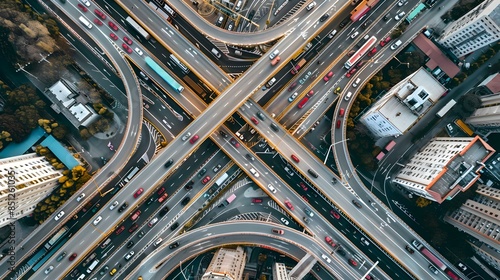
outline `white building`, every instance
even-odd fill
[[[439,42],[452,51],[457,57],[461,57],[487,45],[494,43],[500,39],[500,0],[486,0],[475,8],[456,21],[450,24],[444,31],[439,40]]]
[[[393,182],[415,194],[436,202],[441,203],[447,199],[451,199],[460,192],[464,192],[478,180],[480,176],[480,171],[484,166],[484,162],[494,154],[495,150],[478,136],[474,137],[439,137],[432,139],[429,143],[413,156],[410,160],[396,175]]]
[[[290,280],[286,266],[284,263],[274,263],[273,276],[273,280]]]
[[[58,179],[62,177],[62,173],[54,168],[45,158],[34,153],[13,157],[0,160],[0,228],[15,220],[19,219],[32,213],[38,202],[50,195],[51,193],[58,184]],[[10,211],[8,207],[13,205],[13,202],[16,207],[14,211]]]
[[[406,131],[412,127],[421,116],[427,112],[446,90],[432,75],[423,68],[421,68],[397,84],[379,100],[374,104],[370,108],[359,120],[371,131],[374,136],[379,138],[402,135]]]
[[[478,87],[481,91],[486,93],[486,95],[480,95],[481,105],[471,116],[466,119],[466,123],[477,128],[489,129],[492,133],[493,132],[500,129],[500,75],[499,73],[488,76]]]
[[[246,253],[242,247],[238,246],[236,249],[226,248],[220,248],[216,253],[212,259],[206,271],[201,279],[204,280],[237,280],[242,279],[243,272],[245,267],[246,259]]]

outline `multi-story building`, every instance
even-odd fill
[[[415,124],[421,116],[427,112],[446,90],[431,74],[423,68],[421,68],[397,84],[379,100],[374,104],[370,108],[361,118],[360,120],[370,131],[374,136],[380,138],[401,135]]]
[[[480,93],[481,105],[473,114],[466,119],[466,123],[478,129],[485,129],[489,133],[500,130],[500,74],[496,73],[488,77],[478,86],[477,91]]]
[[[478,49],[493,43],[500,39],[500,0],[486,0],[456,21],[450,24],[444,31],[438,40],[442,44],[449,49],[458,57],[462,57]]]
[[[286,266],[284,263],[276,263],[274,264],[273,275],[273,280],[290,280]]]
[[[54,168],[45,158],[35,153],[1,159],[0,160],[0,228],[8,224],[13,221],[28,215],[32,213],[39,201],[46,198],[54,189],[58,184],[58,179],[62,177],[62,173]],[[11,211],[8,207],[15,204],[15,209]]]
[[[441,203],[445,200],[451,199],[460,192],[464,192],[478,180],[480,176],[480,171],[484,166],[484,162],[494,154],[495,150],[478,136],[474,137],[438,137],[433,139],[424,147],[413,156],[410,160],[396,175],[393,182],[415,194],[436,202]]]
[[[204,280],[237,280],[242,279],[243,272],[245,267],[246,259],[246,253],[242,247],[238,246],[238,247],[234,249],[228,248],[222,248],[218,249],[207,269],[201,279]]]

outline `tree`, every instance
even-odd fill
[[[423,208],[431,204],[433,202],[425,198],[419,196],[416,200],[416,206],[422,208]]]
[[[25,126],[20,124],[18,120],[14,115],[8,114],[0,114],[0,131],[4,131],[10,134],[10,136],[14,142],[21,142],[30,132],[30,130]]]
[[[26,105],[35,104],[35,102],[39,100],[39,98],[34,88],[26,85],[21,85],[21,86],[11,91],[7,91],[7,95],[8,101],[9,104],[16,107],[17,108],[23,105]]]

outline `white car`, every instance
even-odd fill
[[[259,174],[254,168],[250,168],[250,172],[253,173],[251,174],[258,178],[260,175]]]
[[[276,50],[272,52],[269,56],[269,57],[272,61],[280,52],[280,51],[276,49]]]
[[[296,92],[294,93],[290,96],[288,100],[289,102],[293,102],[298,95],[298,92]]]
[[[191,134],[192,133],[188,132],[183,136],[182,137],[182,141],[186,141],[191,135]]]
[[[102,216],[98,216],[93,222],[94,225],[100,224],[98,223],[102,220]]]
[[[63,217],[65,213],[63,212],[65,211],[60,211],[56,216],[54,219],[56,221],[57,221],[62,217]]]
[[[358,36],[359,32],[357,31],[350,36],[351,38],[352,39],[353,39]]]
[[[90,2],[87,0],[81,0],[81,1],[85,6],[90,7]]]
[[[289,225],[289,221],[282,217],[281,219],[280,219],[283,224],[288,225]]]
[[[364,245],[368,246],[371,244],[363,237],[362,236],[361,241]]]
[[[118,206],[119,202],[117,201],[113,202],[110,206],[109,209],[112,210]]]
[[[327,263],[331,263],[331,261],[329,257],[327,255],[323,254],[322,253],[322,257]]]
[[[272,184],[268,184],[268,188],[272,193],[276,193],[277,192],[273,185]]]
[[[135,252],[134,251],[130,251],[125,257],[126,262],[127,261],[131,259],[129,258],[132,258],[134,256]]]
[[[45,274],[49,274],[54,268],[54,266],[50,265],[52,266],[50,266],[45,270]]]
[[[447,127],[451,134],[453,131],[453,126],[451,124],[447,124]]]
[[[398,6],[400,6],[400,7],[406,4],[407,2],[407,0],[401,0],[398,2]]]
[[[148,224],[149,227],[155,226],[153,225],[156,224],[158,220],[158,217],[156,217],[152,219]]]
[[[399,13],[399,14],[395,16],[395,20],[398,21],[405,15],[405,12],[403,12]]]
[[[143,51],[141,50],[137,47],[136,46],[135,51],[136,53],[141,56],[143,55]]]
[[[76,201],[80,202],[85,196],[85,194],[84,193],[80,194],[77,198]]]

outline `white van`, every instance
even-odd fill
[[[212,48],[211,52],[219,59],[221,58],[221,54],[220,53],[217,49],[213,48]]]
[[[346,102],[347,101],[351,98],[352,94],[352,92],[348,92],[345,97]]]
[[[354,88],[358,86],[361,80],[360,78],[357,78],[353,84],[352,83],[352,87],[354,87]]]
[[[99,260],[95,260],[88,268],[86,271],[88,272],[86,273],[91,273],[95,267],[96,267],[99,262]]]
[[[80,22],[84,24],[88,29],[91,29],[92,28],[92,24],[86,19],[82,16],[79,17]]]
[[[240,0],[236,3],[235,7],[235,11],[239,11],[240,10],[243,3],[243,2],[244,1]]]
[[[394,50],[398,48],[402,43],[402,42],[403,41],[399,40],[397,41],[393,44],[391,45],[391,49]]]
[[[267,87],[271,87],[276,81],[276,79],[274,76],[272,79],[267,82]]]

